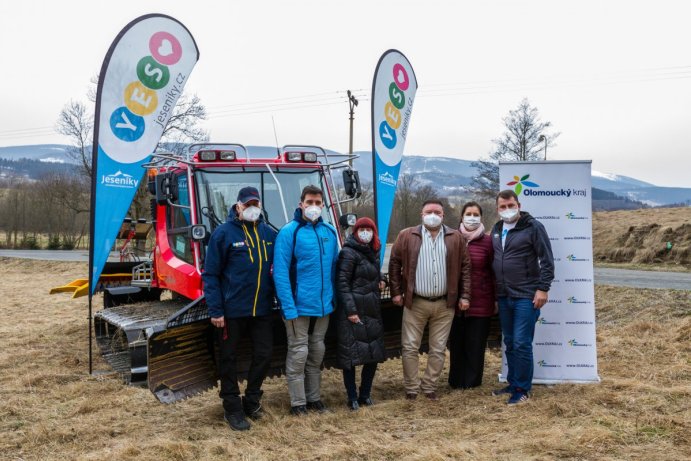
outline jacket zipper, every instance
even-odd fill
[[[257,249],[258,253],[259,267],[257,279],[257,287],[255,295],[254,303],[253,308],[253,317],[256,316],[256,308],[260,287],[262,271],[262,265],[261,248],[259,245],[259,236],[257,232],[256,223],[254,225],[254,231],[257,241]]]
[[[320,264],[321,286],[321,292],[320,301],[322,309],[322,318],[325,314],[325,310],[323,302],[324,284],[323,275],[324,277],[323,270],[323,259],[324,258],[320,257]],[[317,238],[317,242],[321,250],[322,255],[325,255],[325,251],[322,245],[322,243],[318,233],[316,229],[316,225],[313,225],[313,229]]]

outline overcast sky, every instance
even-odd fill
[[[502,133],[502,118],[526,96],[561,135],[546,155],[553,160],[592,159],[594,170],[630,176],[659,185],[690,187],[691,153],[691,3],[683,1],[402,1],[186,1],[22,1],[3,1],[0,5],[0,146],[69,142],[53,130],[59,111],[70,99],[85,100],[90,80],[98,72],[110,43],[128,22],[143,14],[157,12],[171,15],[187,26],[197,41],[201,56],[185,90],[198,95],[207,107],[210,117],[204,124],[213,141],[236,142],[248,145],[274,145],[273,116],[279,144],[315,144],[339,151],[348,150],[348,108],[344,90],[351,89],[362,99],[355,116],[354,150],[371,150],[370,93],[374,69],[381,54],[392,47],[401,50],[410,60],[420,83],[404,153],[474,159],[488,155],[494,139]]]

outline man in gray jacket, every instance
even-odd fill
[[[533,358],[532,345],[536,323],[541,309],[547,302],[549,289],[554,276],[554,263],[550,241],[544,226],[529,214],[520,210],[520,203],[516,194],[511,190],[503,190],[496,198],[497,210],[501,220],[494,225],[491,234],[494,251],[493,269],[496,279],[499,314],[508,364],[507,387],[493,391],[493,395],[510,394],[508,404],[524,403],[530,396],[533,374]]]

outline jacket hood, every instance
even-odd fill
[[[351,233],[346,239],[343,245],[344,247],[348,247],[360,252],[361,253],[370,260],[374,261],[379,259],[379,251],[374,250],[371,245],[360,243]]]
[[[230,209],[227,220],[227,222],[235,224],[240,224],[244,222],[251,224],[251,222],[242,220],[239,215],[237,209],[237,204],[234,204]],[[261,213],[256,223],[264,222],[264,217]]]

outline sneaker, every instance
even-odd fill
[[[511,396],[507,402],[508,405],[514,405],[526,402],[531,397],[528,393],[520,391],[515,391]]]
[[[359,404],[358,400],[349,400],[347,403],[347,407],[352,411],[356,411],[359,410]]]
[[[324,413],[329,412],[328,408],[325,406],[321,400],[318,400],[314,402],[307,402],[306,407],[307,410],[312,411],[319,413]]]
[[[294,416],[305,416],[308,414],[307,409],[305,405],[298,405],[296,406],[292,406],[290,410],[290,414]]]
[[[251,425],[246,419],[244,413],[240,412],[232,413],[224,412],[224,419],[232,430],[239,431],[245,431],[250,429]]]
[[[361,397],[357,400],[360,406],[370,406],[374,405],[374,404],[373,400],[369,397],[363,398]]]
[[[495,396],[500,396],[506,394],[512,394],[513,392],[510,385],[508,385],[505,387],[500,389],[496,389],[492,391],[492,395]]]

